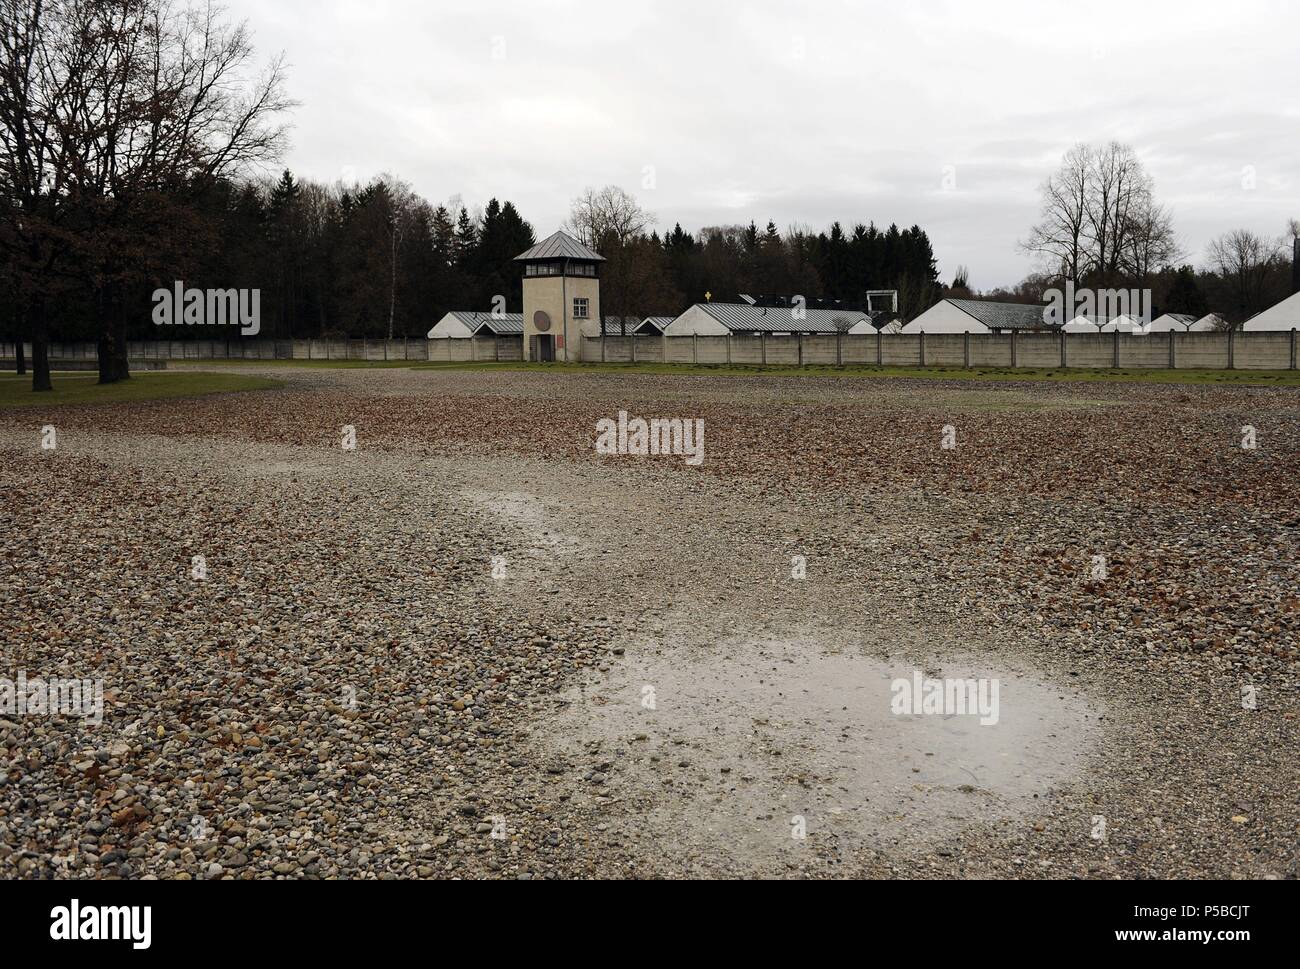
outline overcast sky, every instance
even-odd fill
[[[1034,266],[1016,247],[1036,217],[1039,185],[1073,141],[1121,139],[1139,149],[1191,259],[1200,264],[1210,237],[1243,226],[1276,238],[1300,211],[1300,3],[1295,0],[1101,0],[926,0],[816,3],[517,0],[228,0],[231,16],[248,18],[261,55],[285,51],[296,110],[287,165],[300,174],[328,181],[394,173],[435,204],[459,194],[472,209],[493,197],[513,200],[541,238],[560,226],[571,198],[585,187],[617,183],[635,194],[665,228],[756,222],[824,228],[832,221],[920,224],[931,236],[945,281],[963,263],[979,289],[1015,283]]]

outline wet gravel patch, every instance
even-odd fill
[[[0,717],[0,877],[444,877],[1295,877],[1300,836],[1300,723],[1296,393],[1283,390],[1110,385],[938,386],[921,381],[374,371],[278,371],[286,389],[209,399],[0,415],[2,675],[93,677],[105,682],[104,725],[63,717]],[[1096,712],[1069,771],[1045,772],[1022,810],[928,770],[918,742],[916,786],[892,781],[902,754],[872,773],[863,709],[837,726],[815,703],[833,689],[816,676],[788,678],[812,707],[791,712],[762,690],[736,701],[777,642],[799,644],[787,668],[834,669],[850,655],[872,670],[944,668],[974,654],[991,675],[1030,676]],[[624,409],[647,416],[704,416],[708,433],[706,464],[595,456],[594,422]],[[675,690],[721,719],[639,724],[646,678],[669,712]],[[1246,422],[1260,429],[1260,449],[1246,453],[1235,435]],[[59,451],[39,451],[39,425],[59,425]],[[939,449],[942,425],[957,427],[958,451]],[[341,450],[342,425],[357,428],[358,451]],[[794,815],[807,821],[806,838],[790,837]]]

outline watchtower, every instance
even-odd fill
[[[604,258],[563,231],[558,231],[514,259],[523,264],[523,356],[525,360],[548,361],[582,361],[583,334],[599,327],[600,315],[599,268]]]

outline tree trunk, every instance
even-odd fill
[[[42,298],[35,307],[33,335],[32,359],[33,384],[32,388],[34,392],[45,392],[53,390],[50,374],[47,343],[48,337],[45,304]]]
[[[97,344],[97,358],[100,385],[114,382],[112,361],[113,357],[112,335],[111,326],[107,316],[108,299],[105,290],[101,286],[95,296],[96,327],[100,335]]]
[[[129,378],[129,366],[127,360],[126,333],[125,319],[118,302],[110,291],[101,290],[97,299],[97,321],[101,336],[98,342],[97,351],[100,384],[108,384]]]
[[[100,384],[113,383],[112,370],[112,358],[111,345],[102,328],[101,335],[97,343],[97,358]]]
[[[16,374],[20,376],[25,375],[27,371],[24,342],[26,337],[26,308],[20,306],[16,319],[15,334],[15,350]]]
[[[120,381],[130,379],[130,373],[128,355],[128,340],[125,307],[121,301],[117,301],[114,308],[113,317],[114,348],[113,365],[114,381]]]

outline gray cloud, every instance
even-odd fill
[[[1245,0],[1240,3],[1022,0],[885,4],[827,3],[809,11],[778,3],[646,2],[631,4],[559,0],[418,3],[406,0],[233,0],[231,14],[248,18],[262,52],[286,51],[292,93],[299,101],[288,166],[326,180],[394,172],[431,200],[511,198],[544,235],[565,217],[569,199],[586,186],[619,183],[638,195],[666,227],[774,221],[823,227],[832,219],[923,225],[931,235],[945,276],[964,263],[978,287],[1014,283],[1033,267],[1017,247],[1037,212],[1037,188],[1073,141],[1118,138],[1136,146],[1156,180],[1158,197],[1173,207],[1184,247],[1198,260],[1211,236],[1240,226],[1277,236],[1288,218],[1300,216],[1300,112],[1294,79],[1300,6],[1283,0]],[[656,188],[641,188],[646,165],[654,168]],[[1242,188],[1246,170],[1254,171],[1254,189]]]

